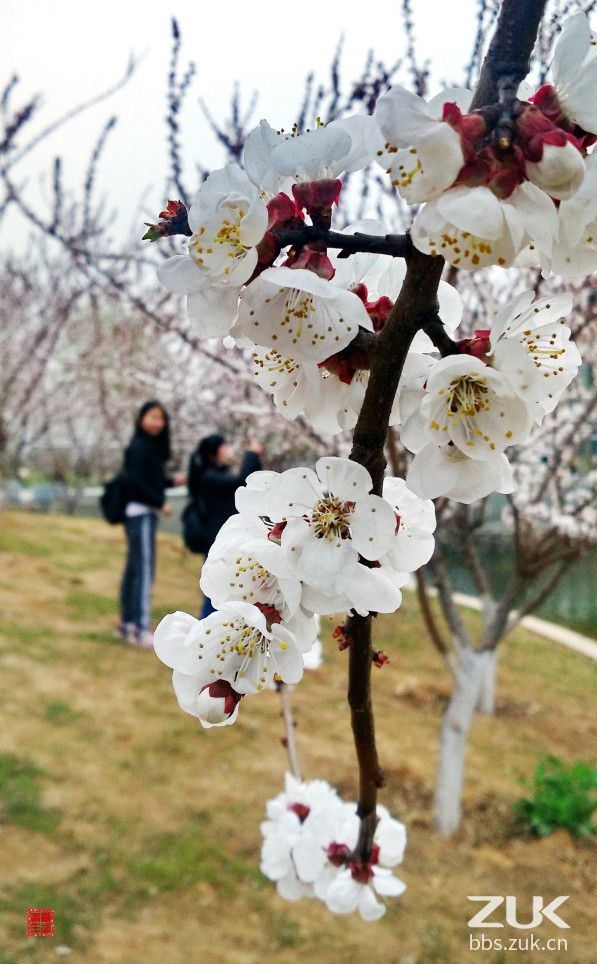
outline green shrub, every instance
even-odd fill
[[[513,804],[513,811],[529,829],[539,836],[546,836],[553,832],[556,827],[564,827],[575,837],[596,833],[597,827],[591,817],[597,808],[597,799],[593,793],[597,788],[597,770],[580,761],[567,769],[559,758],[550,755],[538,764],[534,779],[534,793],[532,797],[522,798]]]

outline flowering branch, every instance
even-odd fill
[[[547,0],[503,0],[495,32],[484,61],[480,77],[469,109],[473,110],[498,101],[501,78],[509,78],[510,83],[518,85],[528,74],[530,67],[530,58]]]
[[[302,247],[307,244],[320,243],[330,248],[340,249],[339,257],[346,258],[355,253],[364,252],[390,255],[394,257],[408,257],[412,250],[412,243],[408,233],[402,235],[394,234],[387,234],[383,236],[371,235],[359,232],[350,235],[335,231],[328,230],[315,225],[305,225],[296,229],[274,228],[272,232],[281,248],[290,245],[297,247]]]
[[[365,466],[371,474],[374,493],[381,494],[386,462],[384,452],[392,406],[405,360],[413,338],[422,325],[438,314],[437,291],[444,262],[441,257],[431,258],[413,250],[407,260],[407,273],[400,294],[384,327],[379,335],[378,349],[372,358],[369,382],[354,434],[351,458]],[[359,787],[358,814],[364,822],[375,814],[378,788],[383,785],[383,774],[377,758],[370,682],[372,661],[371,616],[355,615],[349,619],[352,644],[350,648],[348,695],[353,733],[359,768]],[[364,848],[359,856],[366,861],[370,860],[370,836],[364,824],[356,846]]]

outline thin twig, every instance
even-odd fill
[[[288,686],[284,682],[280,682],[275,684],[280,696],[283,717],[285,728],[285,737],[283,741],[287,751],[291,771],[294,777],[300,781],[302,778],[298,755],[298,751],[295,736],[295,728],[296,726],[292,711]]]

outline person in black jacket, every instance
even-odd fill
[[[230,472],[231,458],[230,449],[224,437],[219,434],[212,434],[201,440],[190,460],[187,483],[189,494],[199,505],[206,532],[207,551],[211,547],[220,529],[229,517],[236,513],[235,492],[244,483],[250,474],[262,468],[260,456],[263,450],[259,443],[252,443],[247,446],[239,472],[235,474]],[[214,611],[209,599],[205,597],[201,614],[201,619]]]
[[[128,549],[126,563],[122,579],[120,595],[121,617],[116,634],[130,643],[149,649],[153,644],[153,635],[150,629],[151,597],[155,566],[155,539],[159,512],[168,515],[173,511],[165,499],[165,488],[185,482],[185,475],[171,479],[166,474],[165,467],[170,457],[170,435],[168,413],[160,402],[151,399],[142,406],[136,419],[134,434],[124,453],[124,469],[126,493],[125,528]]]

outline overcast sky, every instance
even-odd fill
[[[35,130],[40,129],[79,102],[111,86],[123,74],[131,52],[142,61],[130,82],[112,98],[78,117],[38,147],[21,169],[34,182],[58,153],[64,158],[66,182],[81,185],[89,154],[104,123],[113,113],[119,117],[102,162],[101,190],[111,207],[120,206],[129,222],[147,188],[145,215],[163,206],[167,161],[165,141],[166,84],[171,48],[171,17],[176,16],[183,36],[182,65],[194,60],[198,71],[186,113],[185,161],[191,186],[194,157],[215,168],[224,161],[196,105],[200,94],[217,120],[225,116],[235,80],[239,81],[247,105],[254,90],[259,97],[253,123],[265,116],[273,126],[292,126],[300,101],[305,77],[310,70],[326,80],[334,49],[344,33],[343,77],[353,79],[360,71],[370,48],[388,65],[404,54],[403,28],[398,0],[365,0],[361,3],[330,4],[317,0],[288,4],[258,0],[227,0],[226,4],[209,0],[110,0],[92,3],[77,0],[3,0],[0,58],[3,86],[14,72],[21,78],[14,106],[20,105],[28,95],[41,94],[43,106]],[[438,91],[442,81],[461,83],[474,39],[476,0],[462,0],[448,7],[444,0],[411,0],[422,57],[433,61],[431,93]],[[7,226],[3,226],[2,246],[7,244]]]

